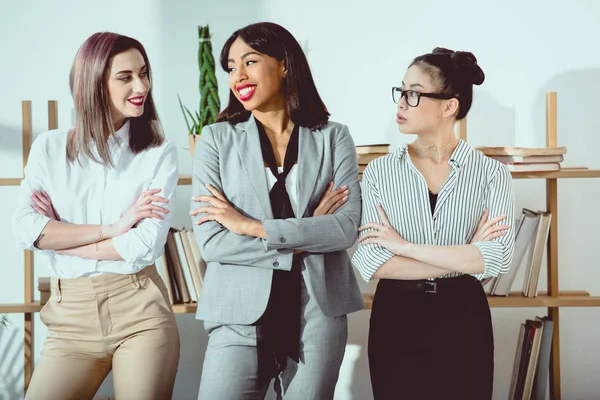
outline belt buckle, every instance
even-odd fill
[[[425,291],[427,293],[431,293],[436,294],[437,292],[437,282],[430,281],[426,281],[425,283],[424,281]]]

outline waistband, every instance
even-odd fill
[[[476,278],[470,275],[461,275],[456,277],[444,278],[438,278],[431,280],[405,280],[381,279],[376,288],[395,290],[401,290],[435,294],[441,291],[457,287],[469,286],[479,282]]]
[[[158,274],[156,267],[153,263],[135,274],[127,274],[105,273],[101,275],[92,277],[68,278],[51,277],[51,294],[58,297],[54,301],[60,301],[63,295],[73,296],[98,294],[112,291],[127,285],[131,285],[135,288],[140,286],[140,280]]]

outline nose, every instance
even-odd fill
[[[247,74],[244,66],[242,65],[233,72],[232,76],[234,83],[238,83],[243,81],[243,80],[247,79]]]
[[[134,92],[144,94],[149,91],[150,84],[148,80],[139,78],[135,78],[134,81],[133,88]]]
[[[400,110],[404,110],[408,109],[408,105],[404,96],[401,96],[397,103],[399,111]]]

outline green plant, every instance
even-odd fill
[[[200,97],[199,111],[192,112],[186,107],[183,104],[178,96],[179,103],[187,125],[189,134],[199,135],[204,126],[214,123],[219,113],[220,107],[220,102],[218,94],[218,87],[215,72],[215,61],[212,52],[211,36],[209,30],[209,25],[204,26],[198,26],[199,47],[198,50],[199,85]]]
[[[0,326],[2,326],[6,327],[10,324],[10,320],[4,315],[0,315]]]

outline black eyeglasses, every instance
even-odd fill
[[[404,97],[408,106],[413,107],[418,107],[421,97],[425,97],[437,99],[451,99],[457,97],[451,94],[431,93],[423,93],[412,90],[403,90],[398,87],[392,87],[392,96],[394,103],[398,103],[402,97]]]

